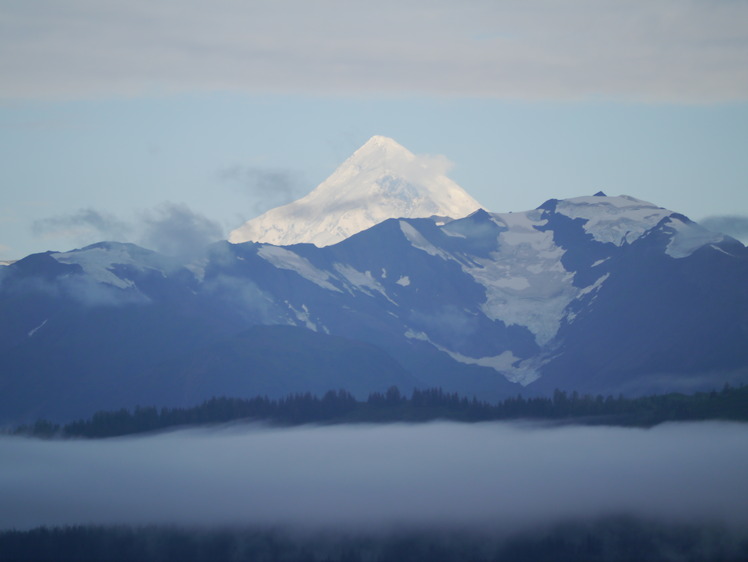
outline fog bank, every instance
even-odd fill
[[[10,436],[0,437],[0,528],[24,529],[40,525],[95,524],[264,525],[282,524],[353,530],[406,525],[421,526],[439,525],[498,528],[512,531],[563,519],[623,513],[678,522],[706,520],[743,528],[748,522],[748,424],[710,422],[667,424],[648,429],[567,426],[557,427],[501,423],[469,424],[439,422],[427,424],[270,428],[256,425],[184,430],[142,437],[91,441],[42,441]]]

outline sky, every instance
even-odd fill
[[[131,241],[156,248],[167,231],[197,245],[221,238],[253,216],[307,194],[372,135],[390,136],[416,154],[443,155],[453,164],[448,174],[491,212],[523,211],[549,200],[603,192],[631,195],[679,212],[748,241],[748,6],[744,0],[485,0],[278,1],[116,0],[0,0],[0,260],[14,260],[33,252],[70,249],[103,240]]]

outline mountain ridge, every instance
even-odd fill
[[[433,388],[493,400],[510,396],[547,394],[557,388],[602,394],[695,391],[748,381],[748,285],[748,249],[732,238],[707,231],[684,216],[631,197],[596,196],[547,201],[533,211],[492,214],[482,209],[443,225],[426,218],[391,218],[331,246],[215,242],[198,261],[179,261],[130,244],[100,243],[77,250],[32,255],[0,269],[0,411],[5,421],[46,415],[60,420],[92,414],[92,410],[145,404],[186,406],[211,397],[204,392],[243,396],[319,391],[308,374],[332,368],[327,380],[361,394],[384,391],[394,381],[409,388]],[[288,339],[271,328],[278,325],[317,332],[319,340],[295,337],[280,355],[289,355],[289,362],[274,363],[271,380],[261,350],[253,341],[244,353],[239,335],[255,328],[257,343],[271,337]],[[329,368],[312,347],[345,349],[347,360]],[[358,369],[375,358],[381,373]],[[196,356],[203,367],[183,368]],[[342,347],[329,337],[341,337],[350,342]]]
[[[558,388],[586,393],[627,394],[702,390],[748,381],[748,249],[734,238],[712,232],[679,213],[627,195],[596,195],[547,200],[534,210],[504,213],[488,212],[445,175],[445,162],[413,154],[390,138],[374,136],[308,196],[250,221],[258,241],[220,241],[178,259],[127,243],[102,242],[74,250],[30,255],[0,269],[0,422],[47,416],[60,420],[89,415],[96,410],[140,405],[188,406],[217,394],[245,397],[346,389],[361,397],[396,384],[406,389],[435,388],[488,400],[547,394]]]

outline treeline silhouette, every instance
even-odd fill
[[[320,397],[308,393],[291,395],[278,400],[261,397],[247,399],[223,397],[212,398],[195,407],[177,408],[137,407],[133,410],[99,411],[90,418],[61,425],[45,420],[18,427],[13,433],[42,437],[77,437],[98,438],[120,436],[155,431],[178,426],[218,424],[239,421],[262,421],[280,425],[401,422],[423,422],[441,419],[465,422],[526,419],[598,425],[651,426],[667,421],[678,421],[714,419],[743,421],[748,420],[748,386],[732,387],[726,385],[722,390],[688,395],[675,393],[634,398],[584,395],[556,390],[551,397],[513,397],[494,404],[445,392],[439,388],[413,391],[409,397],[402,394],[396,386],[383,393],[373,393],[362,402],[345,390],[331,391]]]
[[[387,533],[295,533],[291,530],[254,528],[244,529],[185,529],[173,527],[126,527],[80,526],[0,531],[0,561],[83,561],[98,560],[121,561],[211,561],[215,562],[244,560],[324,562],[390,561],[403,562],[460,562],[468,559],[477,562],[526,562],[580,560],[601,562],[626,560],[655,561],[729,562],[748,560],[748,541],[745,534],[717,526],[657,522],[631,517],[617,516],[588,521],[573,521],[503,537],[500,529],[471,532],[465,529],[405,530]]]

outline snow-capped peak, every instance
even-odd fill
[[[332,175],[305,197],[283,206],[272,209],[230,233],[229,242],[236,243],[251,241],[282,245],[307,242],[322,246],[333,244],[390,218],[418,218],[436,216],[461,218],[482,206],[458,185],[445,175],[449,163],[442,157],[417,156],[392,139],[384,136],[374,136],[334,171]]]
[[[353,153],[349,160],[357,161],[360,163],[369,161],[372,164],[376,164],[387,158],[391,158],[410,161],[416,158],[414,154],[393,139],[378,135],[371,137],[368,141]]]
[[[100,242],[85,247],[67,252],[60,252],[52,253],[51,257],[62,264],[76,264],[80,266],[85,274],[96,281],[124,289],[134,286],[133,281],[119,276],[115,273],[116,266],[129,266],[141,271],[146,268],[158,271],[163,275],[168,268],[174,268],[173,260],[150,250],[129,243],[109,242]]]
[[[586,221],[584,228],[596,241],[613,243],[620,246],[626,243],[631,243],[673,212],[653,204],[627,195],[613,196],[605,196],[602,192],[594,196],[586,196],[567,199],[559,201],[556,207],[556,211],[573,219],[580,218]]]
[[[705,245],[720,243],[725,240],[724,235],[712,232],[693,222],[684,216],[653,204],[627,195],[612,197],[600,192],[594,196],[573,198],[557,201],[555,211],[574,219],[581,219],[585,220],[584,229],[597,241],[611,243],[619,246],[632,243],[667,218],[666,228],[671,237],[665,253],[674,258],[686,257]]]

